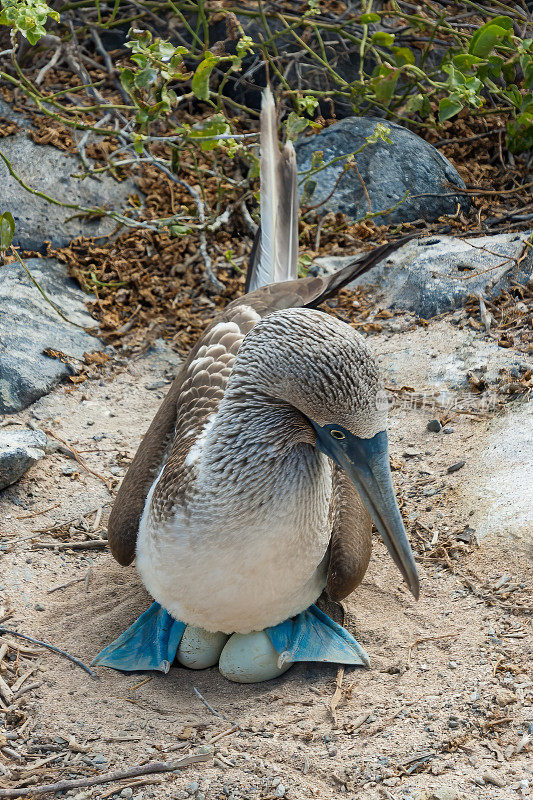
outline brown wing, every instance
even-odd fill
[[[333,522],[330,546],[330,556],[326,589],[329,600],[340,601],[350,594],[360,583],[366,571],[370,559],[372,543],[372,521],[356,489],[344,472],[335,465],[333,475],[332,511]]]
[[[183,463],[196,436],[183,437],[184,432],[189,431],[198,434],[203,427],[209,415],[217,409],[229,375],[229,367],[243,337],[253,326],[258,319],[277,310],[293,307],[315,307],[398,248],[411,236],[380,247],[368,253],[363,253],[344,269],[330,276],[308,278],[265,286],[234,301],[211,323],[192,350],[170,389],[141,443],[118,492],[108,523],[108,538],[111,552],[119,563],[128,566],[134,559],[138,527],[149,490],[167,457],[169,461],[168,478],[174,482],[174,497],[176,493],[176,483],[183,475]],[[197,369],[199,357],[207,345],[214,348],[210,356],[212,360],[204,369]],[[227,335],[220,323],[233,322],[237,328],[234,337]],[[215,328],[221,331],[220,342],[217,338]],[[161,494],[161,504],[165,502],[164,494]]]
[[[108,523],[108,540],[112,554],[121,565],[129,565],[134,560],[138,527],[150,488],[164,464],[164,471],[159,481],[153,499],[159,513],[163,512],[168,504],[178,501],[186,487],[190,472],[185,467],[185,459],[211,414],[215,413],[222,398],[235,356],[243,338],[260,317],[252,308],[241,302],[230,305],[206,330],[192,350],[170,389],[140,445],[117,494]]]

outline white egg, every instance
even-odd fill
[[[232,681],[242,683],[251,683],[269,680],[279,676],[289,669],[293,664],[289,663],[279,668],[278,663],[279,656],[265,632],[261,631],[248,634],[233,634],[228,641],[220,655],[219,670],[223,676]]]
[[[228,634],[217,632],[209,632],[199,627],[187,625],[184,632],[177,652],[176,659],[179,663],[186,667],[193,669],[204,669],[216,665],[219,659],[221,653],[228,638]]]

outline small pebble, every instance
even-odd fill
[[[437,419],[431,419],[427,424],[427,430],[433,432],[437,433],[441,431],[442,427],[440,421]]]
[[[194,781],[193,781],[187,786],[186,791],[187,791],[189,795],[193,795],[198,791],[199,787],[199,786],[198,782]]]
[[[465,464],[466,462],[462,460],[448,467],[447,470],[448,473],[452,473],[457,471],[461,469]]]
[[[40,611],[45,611],[45,607],[42,605],[38,603],[36,604],[35,605],[35,610]]]
[[[454,428],[450,426],[446,426],[442,428],[442,432],[445,434],[451,434],[454,432]]]
[[[133,791],[131,787],[125,787],[125,788],[121,790],[120,795],[122,797],[128,799],[132,797],[133,793]]]
[[[167,381],[165,380],[157,380],[148,384],[145,384],[145,388],[148,390],[156,390],[161,388],[167,385]]]
[[[403,453],[403,457],[406,458],[412,458],[421,455],[421,451],[418,450],[414,448],[407,448]]]
[[[448,665],[451,669],[456,669],[458,665],[457,666],[457,662],[453,661],[450,661]]]
[[[63,475],[70,476],[74,474],[77,470],[77,468],[72,465],[64,465],[61,471]]]
[[[493,772],[487,769],[482,775],[482,779],[487,783],[489,783],[500,788],[502,788],[506,785],[505,781],[501,779],[498,775]]]
[[[453,787],[447,786],[442,786],[432,792],[427,800],[459,800],[459,796],[457,792]]]
[[[279,783],[276,788],[274,793],[276,797],[284,797],[286,792],[285,786],[281,783]]]
[[[214,753],[214,745],[201,745],[203,746],[199,747],[197,753],[201,755],[212,754]]]

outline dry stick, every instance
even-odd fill
[[[94,540],[78,541],[72,542],[52,543],[48,542],[36,543],[37,544],[33,547],[37,549],[70,550],[68,549],[77,550],[87,550],[103,548],[107,547],[108,541],[104,539],[92,539]]]
[[[104,774],[100,776],[68,780],[63,780],[53,784],[47,784],[17,789],[0,789],[0,798],[16,798],[69,790],[75,788],[88,787],[139,776],[179,770],[191,765],[211,760],[212,755],[202,755],[198,754],[185,757],[175,762],[150,762],[143,765]]]
[[[60,585],[50,588],[47,592],[48,595],[56,591],[69,587],[73,585],[81,582],[85,580],[85,577],[81,577],[69,581]]]
[[[495,128],[488,131],[481,133],[469,136],[463,137],[456,137],[448,139],[440,139],[436,142],[434,144],[435,147],[439,147],[451,144],[464,143],[485,138],[497,133],[505,132],[505,128]]]
[[[459,636],[461,632],[450,632],[450,633],[434,636],[423,637],[416,639],[413,643],[409,645],[408,652],[408,663],[410,663],[412,654],[412,650],[422,643],[429,641],[435,641],[450,638],[455,638]]]
[[[236,721],[230,720],[226,717],[214,709],[203,696],[195,686],[193,686],[193,690],[197,696],[210,712],[215,716],[227,722],[233,726],[239,729],[241,727]]]
[[[54,505],[48,508],[44,509],[40,511],[36,511],[29,514],[24,515],[16,517],[17,520],[22,520],[31,518],[47,513],[52,510],[60,506],[59,502]]]
[[[337,721],[337,717],[336,710],[342,696],[342,686],[344,675],[345,669],[342,665],[338,667],[336,682],[336,687],[333,695],[330,701],[330,710],[334,725]]]
[[[44,647],[63,656],[80,667],[92,677],[96,678],[97,674],[80,660],[66,651],[63,650],[53,645],[18,632],[3,626],[0,626],[0,634],[9,634],[14,636]],[[10,795],[0,795],[1,796],[8,796]]]
[[[108,491],[112,492],[113,487],[110,480],[107,479],[103,476],[90,468],[76,450],[63,439],[49,429],[45,429],[44,431],[47,435],[52,437],[64,445],[68,452],[68,455],[76,461],[83,468],[88,472],[101,480],[105,484]]]

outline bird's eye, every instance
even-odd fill
[[[330,432],[333,438],[338,439],[336,440],[341,440],[345,438],[345,434],[341,431],[336,429],[334,429],[330,431]]]

